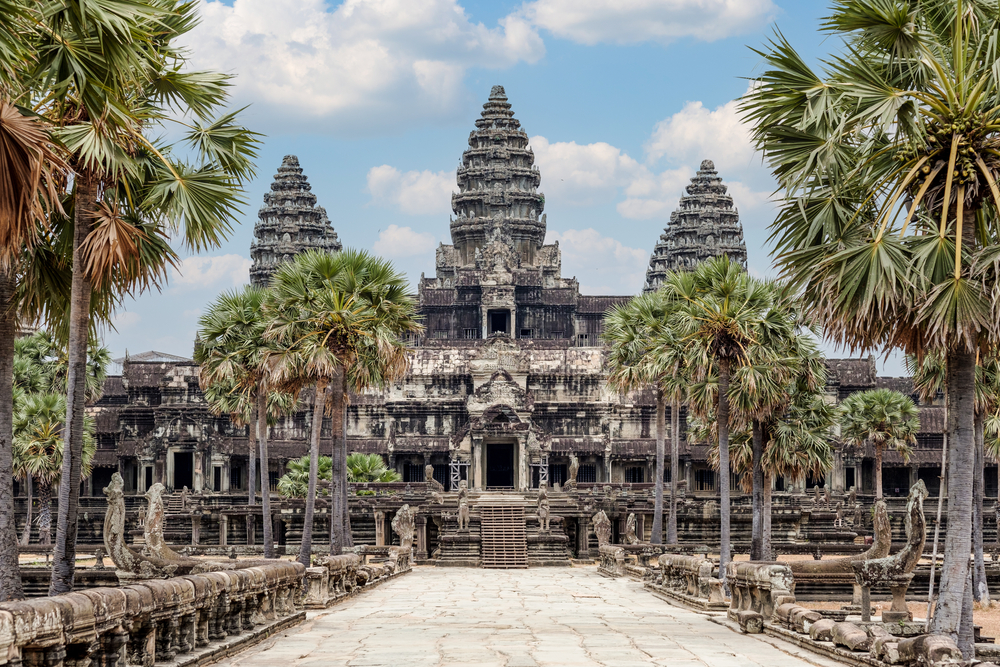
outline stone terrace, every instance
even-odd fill
[[[726,626],[725,613],[711,617],[664,603],[628,579],[606,579],[593,568],[509,570],[419,568],[404,578],[390,582],[365,595],[311,616],[306,623],[220,664],[235,667],[272,667],[397,666],[478,665],[484,667],[566,667],[664,665],[675,667],[825,667],[837,664],[768,637],[743,635]]]

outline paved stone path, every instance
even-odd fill
[[[742,635],[706,616],[663,602],[629,579],[609,579],[598,575],[595,568],[543,568],[512,571],[418,567],[413,572],[327,610],[314,614],[303,624],[219,664],[234,667],[315,667],[354,666],[430,667],[441,665],[475,665],[485,667],[566,667],[661,665],[673,667],[828,667],[834,663],[774,640]]]

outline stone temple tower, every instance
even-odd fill
[[[503,87],[498,85],[493,87],[479,119],[475,121],[476,129],[469,134],[469,149],[464,151],[457,173],[457,181],[460,191],[452,196],[452,207],[457,218],[451,222],[451,235],[461,266],[475,264],[475,252],[486,245],[493,227],[503,226],[524,265],[534,265],[537,253],[542,248],[546,230],[543,216],[544,195],[537,191],[541,176],[534,162],[534,155],[528,144],[528,136],[514,115]]]
[[[253,263],[250,272],[251,285],[266,286],[279,264],[306,250],[315,248],[331,252],[337,252],[343,249],[323,207],[316,206],[317,197],[313,193],[296,156],[289,155],[284,158],[271,186],[271,191],[264,195],[264,204],[258,212],[259,219],[254,228],[255,239],[251,244],[251,256]]]
[[[663,281],[667,271],[682,269],[693,269],[698,263],[713,257],[726,255],[746,267],[747,256],[742,225],[732,199],[718,174],[712,161],[706,160],[701,163],[701,167],[686,189],[687,194],[681,197],[678,208],[671,213],[670,219],[651,256],[646,278],[645,292],[655,291]]]

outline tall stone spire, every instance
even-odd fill
[[[541,176],[534,162],[533,152],[528,146],[528,137],[515,117],[502,86],[494,86],[473,131],[469,135],[469,147],[463,154],[456,176],[460,191],[452,196],[452,208],[457,217],[451,221],[451,234],[461,267],[475,264],[476,250],[484,247],[490,239],[500,233],[513,244],[523,265],[533,265],[545,238],[544,195],[537,191]]]
[[[287,261],[305,250],[315,248],[331,252],[337,252],[343,249],[323,207],[316,206],[317,197],[313,193],[296,156],[286,155],[274,178],[270,192],[264,194],[264,204],[258,212],[259,219],[254,228],[255,239],[251,244],[251,256],[253,264],[250,270],[251,285],[267,286],[279,263]]]
[[[667,272],[679,269],[690,270],[706,259],[724,255],[746,267],[747,255],[742,226],[730,195],[718,174],[712,160],[704,160],[699,171],[686,188],[687,194],[681,197],[678,208],[671,214],[670,219],[651,256],[646,278],[645,292],[655,291],[662,283]]]

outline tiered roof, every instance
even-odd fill
[[[473,131],[469,135],[469,147],[463,154],[456,176],[460,191],[452,196],[452,208],[457,217],[451,222],[451,235],[462,265],[472,265],[475,260],[475,250],[484,246],[496,222],[502,221],[523,261],[528,264],[534,263],[535,252],[542,247],[545,234],[544,197],[538,190],[540,175],[528,144],[528,136],[514,115],[502,86],[494,86]]]
[[[742,225],[732,199],[718,174],[712,161],[706,160],[701,163],[701,168],[686,189],[687,194],[681,197],[679,206],[673,213],[651,256],[644,291],[655,291],[662,282],[667,272],[679,269],[690,270],[704,260],[717,256],[726,255],[745,266],[747,257]]]
[[[296,156],[286,155],[274,178],[270,192],[264,194],[264,204],[260,209],[254,231],[255,240],[251,244],[251,255],[253,262],[250,272],[251,284],[265,287],[279,264],[308,249],[316,248],[330,252],[337,252],[343,249],[323,207],[316,206],[317,198],[313,193]]]

